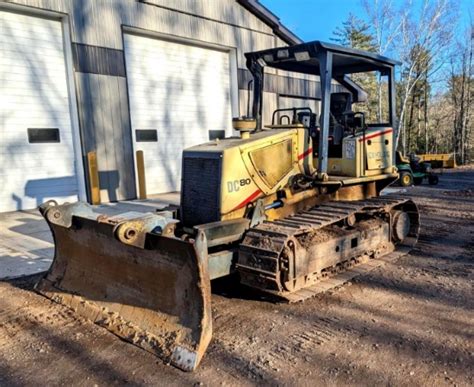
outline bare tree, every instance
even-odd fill
[[[441,69],[447,60],[447,53],[452,43],[452,27],[456,17],[454,5],[451,0],[424,0],[420,10],[415,10],[410,0],[404,7],[408,11],[402,14],[400,38],[393,48],[397,53],[402,63],[401,70],[401,80],[400,111],[397,132],[397,142],[401,132],[402,138],[402,150],[406,154],[406,136],[405,117],[409,99],[417,82],[424,76],[428,78]],[[420,51],[413,48],[422,47]]]
[[[385,55],[392,46],[399,35],[400,35],[403,18],[399,17],[399,13],[395,11],[393,0],[363,0],[363,5],[373,30],[375,46],[377,51],[380,55]],[[383,86],[381,76],[379,73],[377,85],[377,93],[378,103],[377,118],[380,123],[384,114],[382,97],[383,99]]]
[[[452,127],[453,107],[450,96],[445,91],[439,92],[433,96],[431,102],[428,107],[428,114],[430,118],[429,122],[430,124],[431,140],[430,147],[434,153],[448,153],[452,152]]]
[[[407,136],[406,129],[407,109],[411,112],[408,116],[413,118],[413,106],[417,101],[420,106],[420,96],[412,95],[423,77],[425,86],[422,88],[424,105],[419,107],[424,109],[425,149],[428,141],[428,109],[427,102],[429,98],[428,87],[428,81],[447,61],[447,53],[452,41],[453,24],[456,18],[456,7],[453,0],[424,0],[420,3],[412,0],[406,0],[397,10],[393,0],[362,0],[365,9],[372,28],[378,52],[383,55],[388,55],[396,57],[402,62],[400,73],[400,81],[397,88],[399,104],[399,119],[396,126],[397,142],[402,134],[402,148],[405,155],[407,148]],[[382,83],[379,77],[378,88],[378,116],[383,117],[382,88]],[[417,129],[418,136],[421,130]]]
[[[472,146],[471,142],[472,120],[472,103],[474,99],[473,58],[474,26],[471,21],[471,25],[468,29],[465,35],[465,40],[456,44],[456,54],[451,59],[451,72],[449,82],[449,92],[453,107],[452,111],[453,133],[453,151],[457,155],[458,161],[463,164],[470,160],[470,156],[469,151]]]

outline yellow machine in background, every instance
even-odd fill
[[[417,155],[420,159],[420,161],[429,162],[433,168],[456,168],[457,166],[453,152],[448,154],[423,154]]]
[[[112,217],[98,214],[86,203],[56,205],[53,201],[43,204],[40,209],[51,229],[55,239],[55,259],[49,272],[37,285],[38,291],[50,298],[72,308],[79,314],[184,370],[194,370],[198,365],[212,337],[211,280],[232,275],[237,275],[242,284],[290,302],[301,301],[351,278],[359,272],[352,267],[398,252],[406,252],[418,239],[419,217],[416,205],[410,199],[379,195],[381,191],[399,177],[393,162],[397,136],[393,129],[395,120],[394,61],[371,53],[354,50],[316,41],[246,54],[248,68],[253,76],[252,116],[233,119],[233,125],[239,135],[186,149],[183,153],[181,199],[180,211],[162,210],[147,214],[131,212]],[[319,113],[300,107],[275,110],[272,123],[262,123],[262,104],[265,67],[320,76],[322,109]],[[363,113],[355,111],[355,103],[363,100],[364,93],[346,76],[353,73],[378,71],[387,80],[389,115],[387,123],[367,123]],[[334,78],[348,91],[332,93],[331,86]]]

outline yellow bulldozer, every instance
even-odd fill
[[[247,66],[253,77],[251,112],[246,116],[233,119],[233,126],[240,135],[191,147],[183,152],[180,210],[143,213],[130,212],[115,216],[100,215],[87,203],[59,204],[51,201],[41,205],[40,210],[50,226],[55,242],[55,257],[50,270],[36,286],[40,293],[75,310],[79,314],[183,370],[195,370],[212,337],[211,280],[233,274],[239,276],[241,284],[288,302],[302,301],[346,279],[360,266],[394,253],[409,250],[416,242],[419,230],[419,216],[416,204],[409,199],[379,194],[398,177],[393,155],[396,147],[394,73],[395,61],[375,54],[315,41],[292,46],[246,53]],[[305,107],[275,110],[271,123],[262,123],[263,89],[266,67],[320,78],[320,113]],[[353,105],[364,100],[364,93],[350,78],[351,73],[380,72],[387,88],[388,108],[386,123],[368,123],[364,112],[353,111]],[[347,91],[333,91],[335,81]]]

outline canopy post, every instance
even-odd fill
[[[321,98],[322,102],[321,111],[321,124],[319,140],[318,159],[318,166],[317,171],[319,180],[327,180],[328,158],[328,145],[330,109],[331,84],[332,76],[332,66],[333,54],[329,51],[323,51],[318,56],[320,68]]]
[[[393,165],[396,165],[396,152],[398,144],[399,136],[399,128],[396,116],[396,104],[395,81],[395,73],[393,65],[388,71],[388,75],[389,77],[388,81],[389,103],[389,115],[390,125],[393,130],[393,149],[392,153],[393,161]]]
[[[247,66],[253,76],[254,85],[253,86],[252,116],[256,121],[256,130],[262,130],[262,112],[263,90],[264,74],[263,67],[256,61],[251,60],[250,58],[247,58]]]

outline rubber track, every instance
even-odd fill
[[[361,201],[341,201],[324,203],[313,208],[275,221],[265,221],[251,229],[247,232],[243,242],[240,246],[242,252],[272,263],[268,266],[274,270],[264,269],[239,263],[238,266],[241,276],[248,274],[263,276],[267,278],[276,278],[279,274],[279,257],[289,237],[315,231],[339,222],[353,214],[357,213],[375,211],[389,211],[393,208],[411,201],[410,199],[388,195]],[[378,258],[374,258],[331,276],[324,277],[313,285],[298,290],[292,293],[278,293],[278,296],[283,298],[290,302],[296,302],[303,301],[318,294],[338,287],[357,276],[368,272],[386,263],[394,260],[408,253],[416,243],[418,235],[419,224],[415,224],[404,242],[398,245],[395,251]],[[264,248],[259,245],[259,241],[265,238],[268,242]],[[409,213],[410,217],[418,222],[418,213]]]

